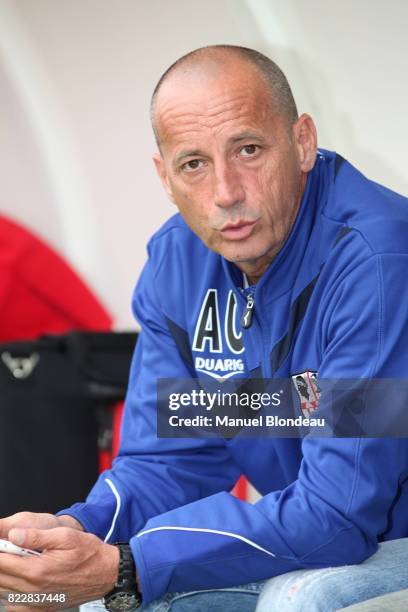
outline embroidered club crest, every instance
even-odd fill
[[[295,388],[299,397],[301,410],[305,417],[309,417],[318,407],[318,403],[321,393],[317,380],[317,372],[307,371],[291,376]]]

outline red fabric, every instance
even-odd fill
[[[112,466],[113,459],[117,456],[120,444],[120,432],[124,405],[124,401],[117,403],[111,407],[112,413],[112,441],[111,448],[107,449],[100,449],[99,454],[99,471],[102,472],[108,469]]]
[[[101,473],[111,468],[112,462],[112,454],[110,450],[105,450],[107,449],[101,450],[100,448],[98,457],[99,461],[98,460],[99,466],[99,472]]]
[[[246,500],[247,499],[248,491],[248,486],[247,481],[244,476],[240,477],[232,491],[232,492],[236,497],[242,500]]]
[[[124,402],[119,402],[114,408],[113,416],[112,433],[112,460],[116,457],[118,453],[120,444],[120,432],[123,413],[124,406]]]
[[[111,328],[112,318],[78,276],[58,254],[27,230],[0,214],[0,341],[29,340],[34,339],[45,333],[62,333],[72,330],[107,330]]]

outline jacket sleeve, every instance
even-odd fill
[[[158,266],[153,253],[142,274],[135,292],[133,304],[135,315],[142,327],[133,357],[122,425],[120,451],[111,469],[102,473],[84,503],[79,503],[57,513],[71,515],[79,521],[87,531],[94,533],[106,541],[127,541],[143,527],[149,518],[219,491],[232,489],[241,472],[232,460],[223,440],[215,440],[176,438],[158,438],[156,434],[156,407],[157,399],[156,382],[158,378],[191,378],[191,373],[183,360],[167,327],[156,292],[155,272]]]
[[[399,485],[408,477],[408,458],[407,443],[404,439],[324,438],[306,437],[303,442],[303,459],[297,480],[284,489],[270,493],[254,505],[239,500],[224,491],[151,518],[139,533],[132,538],[131,543],[143,587],[144,599],[146,603],[168,592],[224,587],[256,581],[297,569],[359,563],[376,551],[378,538],[388,527],[388,516],[397,496]],[[338,283],[337,290],[333,292],[331,314],[325,317],[321,332],[325,340],[319,375],[323,377],[377,378],[403,378],[407,376],[407,363],[402,348],[408,346],[408,328],[406,314],[408,307],[408,286],[397,281],[408,276],[408,260],[406,256],[391,254],[371,257]]]

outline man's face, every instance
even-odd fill
[[[305,183],[306,172],[313,166],[314,156],[304,151],[304,141],[310,130],[305,124],[312,120],[304,115],[293,127],[274,111],[270,91],[256,71],[246,63],[236,61],[232,69],[216,74],[203,75],[191,73],[172,78],[162,86],[156,106],[156,124],[160,139],[161,155],[154,156],[156,165],[165,187],[186,222],[208,247],[236,264],[250,276],[257,278],[263,273],[283,244],[295,219]]]

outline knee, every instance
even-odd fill
[[[342,568],[328,568],[323,570],[299,571],[280,576],[267,581],[259,596],[256,612],[305,612],[325,612],[341,608],[345,605],[342,588],[338,589]]]

